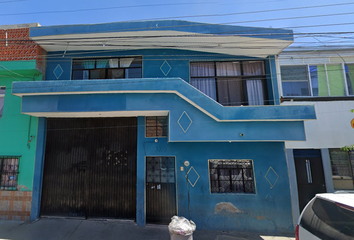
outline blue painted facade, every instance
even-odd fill
[[[197,174],[190,174],[190,181],[196,184],[189,186],[192,219],[196,224],[198,229],[208,229],[271,232],[293,232],[293,225],[288,170],[284,145],[284,141],[305,141],[304,121],[316,118],[313,106],[279,106],[279,100],[275,59],[275,54],[262,58],[174,49],[145,49],[122,51],[117,50],[103,51],[94,51],[48,52],[48,58],[45,82],[13,82],[13,94],[22,97],[22,113],[40,117],[32,205],[31,220],[37,219],[40,214],[40,199],[45,146],[45,117],[97,117],[106,115],[119,117],[134,116],[138,117],[137,168],[137,195],[136,220],[138,225],[145,225],[145,157],[150,156],[174,156],[176,160],[176,180],[177,212],[179,216],[188,216],[188,207],[186,175],[186,168],[181,169],[184,161],[188,161]],[[189,84],[190,80],[190,62],[205,61],[236,61],[239,60],[264,60],[269,103],[265,106],[248,106],[224,107]],[[72,59],[79,58],[118,57],[142,56],[142,79],[87,80],[72,80]],[[215,194],[210,191],[208,159],[249,159],[253,161],[255,192],[251,194],[233,193]],[[133,25],[98,25],[31,28],[31,37],[67,34],[81,34],[119,31],[141,27],[141,23]],[[145,138],[145,116],[159,113],[168,116],[168,137]],[[161,22],[153,22],[154,26],[165,24],[182,26],[182,31],[207,34],[201,25],[183,27],[183,21]],[[262,38],[264,33],[271,33],[271,29],[248,28],[242,30],[255,31],[250,34],[259,33],[256,38]],[[209,31],[222,33],[230,30],[229,26],[214,25]],[[289,40],[289,31],[276,30],[284,34],[278,38]],[[166,61],[170,67],[167,73],[161,70]],[[230,209],[226,207],[218,210],[218,206],[234,206]]]

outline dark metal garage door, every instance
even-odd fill
[[[71,118],[47,119],[47,135],[41,206],[41,216],[89,217],[135,219],[136,213],[136,157],[137,135],[137,118]]]

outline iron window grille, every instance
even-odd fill
[[[255,193],[253,167],[252,160],[209,160],[209,168],[211,189],[211,193]]]
[[[175,158],[173,157],[146,157],[146,182],[149,183],[175,183]]]
[[[146,120],[146,137],[167,137],[167,129],[168,121],[167,116],[150,116],[145,118]]]
[[[0,172],[1,176],[0,189],[3,190],[17,190],[18,179],[19,169],[19,157],[17,156],[0,156]]]

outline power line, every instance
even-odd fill
[[[48,11],[36,12],[18,13],[14,13],[0,14],[0,17],[7,16],[29,15],[44,14],[68,13],[84,12],[89,11],[99,11],[103,10],[122,9],[134,8],[149,7],[155,7],[168,6],[189,5],[200,5],[211,4],[215,4],[218,2],[197,2],[195,3],[191,2],[187,2],[185,3],[170,3],[150,4],[137,5],[123,6],[112,7],[92,8],[80,9],[70,10],[66,10]]]
[[[214,14],[194,15],[189,15],[172,17],[160,18],[158,18],[140,19],[140,21],[151,20],[175,19],[191,18],[208,17],[220,17],[238,15],[250,14],[263,13],[273,12],[284,11],[300,10],[307,9],[315,8],[332,7],[337,6],[350,5],[354,4],[353,2],[347,2],[345,3],[328,4],[324,5],[316,5],[301,7],[286,8],[274,9],[263,10],[255,11],[240,12],[236,12],[221,14]]]

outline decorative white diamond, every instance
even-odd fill
[[[182,130],[186,133],[193,122],[192,121],[188,114],[184,111],[181,115],[177,122],[178,122],[178,123]]]
[[[198,181],[200,177],[200,176],[194,168],[193,165],[189,170],[186,175],[186,177],[189,183],[190,183],[192,187],[194,187]],[[189,176],[191,170],[193,170],[197,177],[194,182],[193,184],[188,177],[188,174]]]
[[[160,69],[165,76],[167,76],[171,70],[172,68],[166,60],[165,60],[161,66]]]
[[[61,78],[60,77],[63,73],[64,72],[61,66],[58,64],[54,70],[53,72],[57,79]]]
[[[271,186],[271,190],[274,187],[277,182],[279,178],[279,176],[272,167],[270,167],[264,177],[265,177],[268,182]],[[268,179],[269,174],[273,174],[273,177],[275,174],[276,179],[274,180]]]

